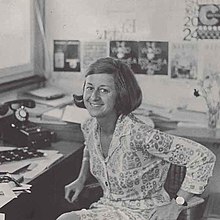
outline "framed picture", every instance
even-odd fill
[[[62,71],[79,72],[80,70],[80,47],[79,49],[80,44],[79,41],[75,40],[54,40],[54,71]]]
[[[135,41],[110,41],[110,56],[121,60],[128,64],[135,73],[140,73],[140,68],[138,64],[138,43]]]
[[[139,54],[138,59],[138,63],[140,67],[141,72],[139,73],[150,75],[168,75],[168,42],[145,41],[140,41],[139,43],[138,41],[138,48]]]
[[[174,42],[170,44],[170,66],[171,78],[176,78],[193,79],[197,79],[198,67],[198,46],[196,43],[188,42]]]

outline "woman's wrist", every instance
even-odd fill
[[[84,162],[85,162],[89,161],[89,157],[85,156],[84,156],[82,160]]]
[[[181,212],[182,210],[186,208],[186,206],[180,205],[176,202],[175,198],[174,197],[171,201],[172,206],[174,206],[177,210]]]

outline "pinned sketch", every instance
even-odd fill
[[[135,41],[110,41],[110,56],[121,60],[128,64],[135,73],[140,73],[140,67],[138,64],[138,43]]]
[[[198,61],[197,63],[198,57],[198,44],[190,42],[180,42],[178,43],[171,43],[170,46],[170,64],[171,78],[178,78],[191,79],[195,79],[197,78],[198,66]]]
[[[80,70],[80,54],[79,41],[71,40],[54,40],[54,71],[68,71],[79,72]]]
[[[199,48],[199,59],[198,57],[199,63],[199,72],[201,73],[200,75],[202,78],[208,75],[210,75],[218,73],[220,74],[220,63],[219,59],[220,55],[220,46],[219,42],[216,41],[208,42],[203,41]]]
[[[89,65],[97,60],[97,59],[108,56],[107,42],[101,42],[96,41],[98,42],[82,42],[81,46],[82,52],[82,69],[85,70],[87,69]]]
[[[138,59],[138,63],[140,67],[141,71],[140,73],[146,74],[149,75],[168,75],[168,42],[161,42],[143,41],[139,41],[138,44],[139,54]]]

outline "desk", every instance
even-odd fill
[[[52,144],[52,147],[48,148],[60,151],[64,156],[60,161],[56,163],[49,169],[45,171],[35,179],[31,180],[32,188],[32,194],[21,194],[18,198],[13,200],[2,208],[1,207],[0,212],[6,213],[6,220],[55,220],[61,213],[69,211],[73,209],[73,205],[69,204],[64,198],[64,186],[75,179],[78,175],[82,158],[83,142],[82,133],[81,135],[79,125],[75,124],[60,128],[55,125],[46,125],[50,128],[56,126],[55,130],[58,134],[58,142]],[[207,133],[204,129],[202,133],[196,133],[200,130],[196,128],[193,132],[189,129],[176,128],[175,122],[173,122],[166,127],[164,123],[161,127],[162,130],[166,130],[166,132],[180,136],[184,136],[191,139],[196,139],[201,138],[199,142],[209,142],[209,147],[212,148],[213,141],[219,143],[219,134],[217,131],[217,136]],[[219,180],[219,171],[218,166],[214,171],[214,178],[211,179],[207,194],[211,191],[220,191]],[[214,146],[212,150],[218,155],[215,151],[220,149]],[[217,158],[218,165],[219,163],[220,154]],[[155,128],[159,128],[159,123],[157,123]]]
[[[32,184],[32,190],[31,194],[22,194],[18,196],[18,198],[13,200],[6,205],[0,209],[0,213],[1,212],[6,214],[6,220],[54,220],[62,213],[71,209],[71,205],[66,202],[64,198],[64,186],[69,182],[73,181],[78,175],[80,168],[83,146],[83,139],[76,141],[70,140],[73,138],[68,139],[65,135],[65,140],[60,140],[52,145],[49,149],[53,150],[57,150],[65,156],[57,162],[44,172],[34,179],[29,182]],[[76,125],[78,130],[79,125]]]

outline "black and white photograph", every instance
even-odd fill
[[[220,0],[54,0],[0,0],[0,155],[0,220],[220,220],[220,41]]]
[[[54,40],[54,71],[68,71],[79,72],[80,70],[80,43],[79,41],[69,40]]]
[[[141,71],[143,74],[152,75],[168,75],[168,42],[157,42],[145,41],[142,41],[138,42],[138,50],[139,54],[138,59],[138,64],[140,65]]]

